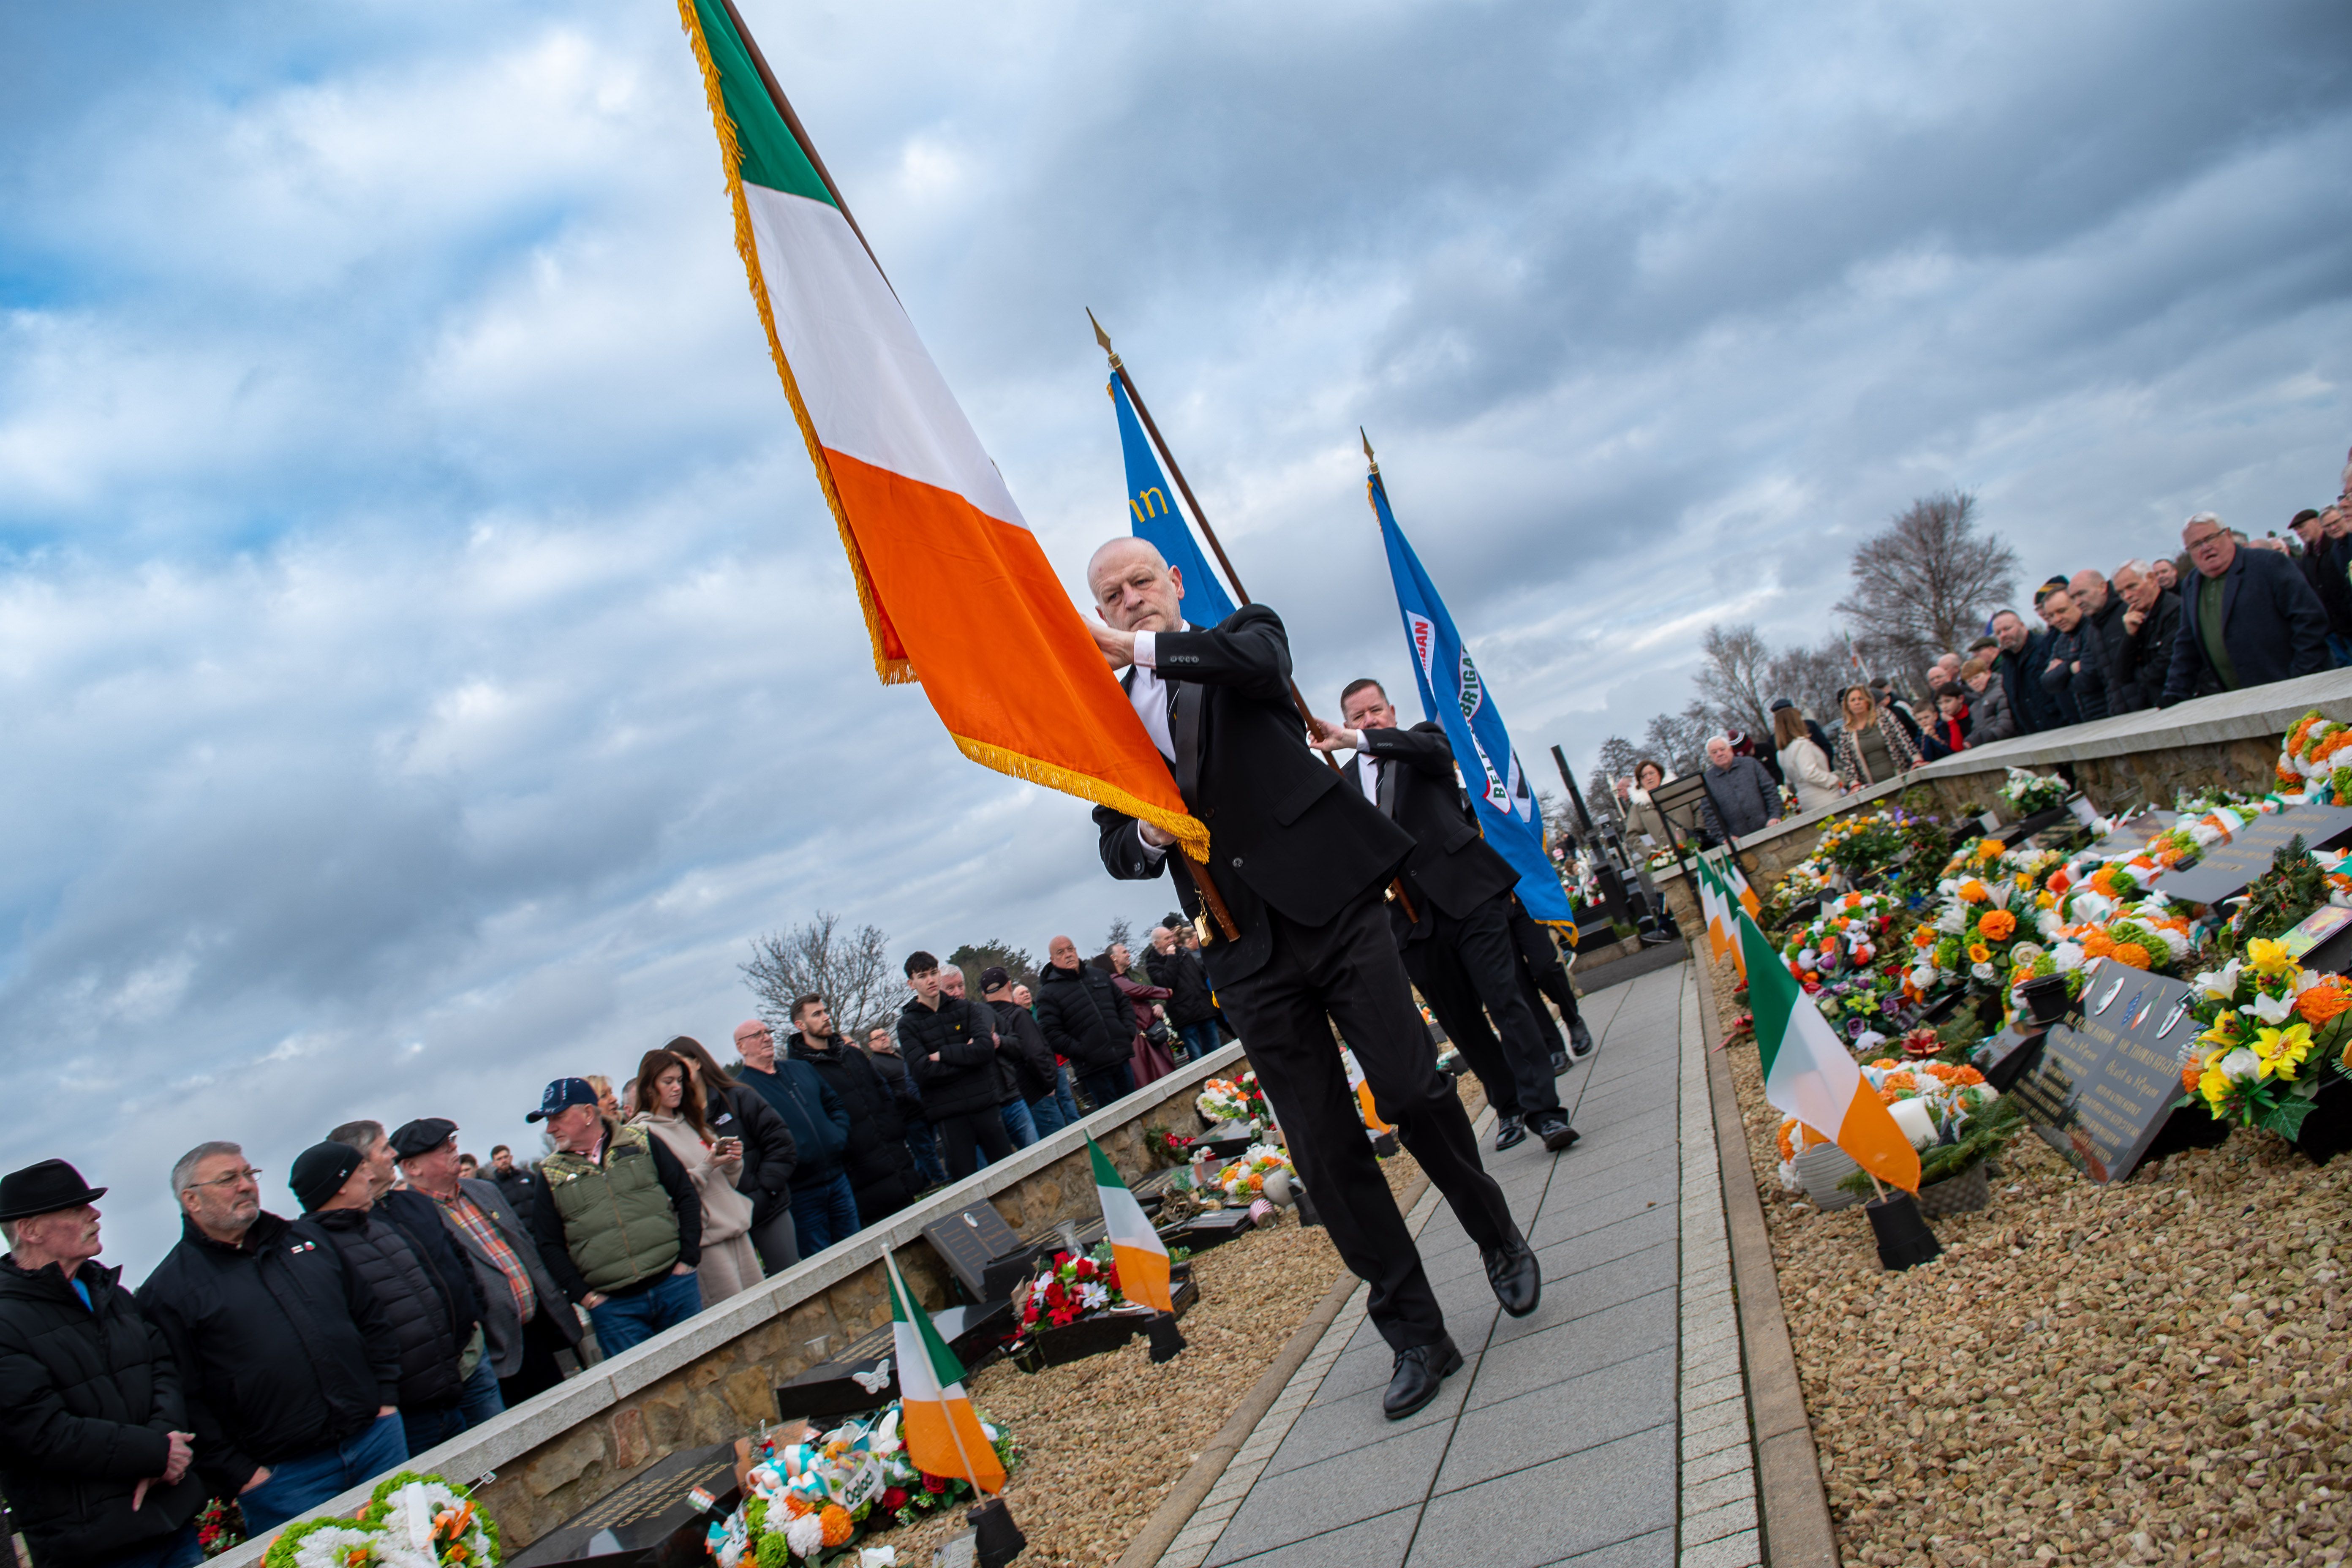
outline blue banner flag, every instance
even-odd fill
[[[1520,873],[1517,893],[1529,915],[1538,921],[1572,925],[1574,917],[1567,894],[1545,851],[1544,825],[1501,717],[1441,599],[1395,520],[1376,467],[1367,479],[1370,497],[1381,527],[1425,716],[1443,722],[1486,839]]]
[[[1124,458],[1129,517],[1134,535],[1151,542],[1181,576],[1184,617],[1194,626],[1216,626],[1237,609],[1205,558],[1185,520],[1174,504],[1171,491],[1123,385],[1115,375],[1108,387],[1117,411]]]

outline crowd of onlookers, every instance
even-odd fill
[[[2251,538],[2206,511],[2187,520],[2178,558],[2128,559],[2107,574],[2092,568],[2046,580],[2032,595],[2032,618],[2004,606],[1965,648],[1945,651],[1927,671],[1925,700],[1912,700],[1885,676],[1844,688],[1825,726],[1786,696],[1773,699],[1769,741],[1729,731],[1706,742],[1697,835],[1710,843],[1756,833],[1790,815],[1834,805],[1842,796],[1893,779],[1914,767],[1992,742],[2352,665],[2352,468],[2347,468],[2347,492],[2328,507],[2295,512],[2285,535]],[[1656,759],[1643,759],[1616,790],[1631,832],[1662,847],[1672,840],[1650,792],[1675,774]]]
[[[199,1142],[171,1168],[182,1238],[134,1293],[99,1258],[100,1188],[57,1159],[0,1176],[0,1488],[38,1563],[184,1568],[202,1560],[194,1519],[206,1498],[234,1499],[256,1535],[554,1384],[589,1360],[618,1352],[1160,1077],[1224,1038],[1191,924],[1171,914],[1138,963],[1122,942],[1087,961],[1060,935],[1033,981],[995,965],[972,975],[918,951],[904,961],[908,998],[895,1018],[845,1039],[824,995],[798,996],[785,1018],[742,1023],[730,1065],[688,1036],[645,1053],[618,1089],[598,1074],[557,1079],[522,1119],[544,1134],[535,1161],[495,1144],[486,1165],[458,1149],[458,1124],[446,1118],[343,1123],[296,1156],[283,1183],[296,1218],[265,1208],[261,1175],[235,1142]]]

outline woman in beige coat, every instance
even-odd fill
[[[644,1055],[635,1081],[632,1122],[658,1136],[693,1179],[702,1207],[701,1255],[697,1277],[705,1308],[735,1295],[763,1277],[749,1232],[753,1214],[751,1198],[736,1190],[732,1180],[742,1165],[743,1152],[738,1138],[715,1138],[708,1130],[701,1090],[683,1058],[658,1048]]]

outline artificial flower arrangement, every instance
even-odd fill
[[[437,1475],[402,1470],[380,1482],[356,1519],[332,1518],[308,1520],[289,1526],[273,1540],[264,1557],[265,1568],[496,1568],[500,1560],[498,1529],[461,1489]]]
[[[2025,1124],[2018,1106],[1993,1089],[1975,1068],[1931,1060],[1882,1058],[1861,1066],[1862,1072],[1901,1130],[1921,1153],[1921,1184],[1923,1187],[1960,1175],[2003,1150]],[[1857,1173],[1841,1184],[1852,1191],[1868,1191],[1868,1176]]]
[[[1944,902],[1929,927],[1936,934],[1931,945],[1916,943],[1910,982],[1922,992],[1965,978],[1988,986],[1998,984],[2009,967],[2011,948],[2024,933],[2015,905],[2030,906],[2030,898],[2012,878],[2000,877],[1989,866],[1986,876],[1965,875],[1940,885]]]
[[[206,1558],[216,1556],[242,1542],[244,1539],[242,1531],[229,1517],[230,1504],[220,1498],[209,1498],[199,1511],[196,1520],[198,1545]]]
[[[2352,907],[2352,879],[2344,869],[2352,854],[2336,850],[2311,851],[2299,834],[2274,852],[2272,867],[2252,880],[2242,894],[2229,902],[2233,907],[2220,936],[2224,952],[2235,950],[2252,938],[2279,938],[2321,906]]]
[[[2322,974],[2304,967],[2281,942],[2258,938],[2220,969],[2199,974],[2192,983],[2191,1011],[2208,1026],[2182,1074],[2184,1105],[2200,1100],[2214,1119],[2242,1126],[2264,1128],[2290,1140],[2297,1134],[2327,1071],[2352,1077],[2352,1065],[2340,1054],[2352,1029],[2352,984],[2342,975]]]
[[[784,1568],[795,1562],[819,1563],[849,1545],[863,1530],[913,1523],[923,1515],[951,1505],[974,1491],[968,1480],[926,1474],[908,1459],[900,1433],[903,1405],[896,1400],[873,1421],[852,1419],[819,1436],[778,1447],[771,1438],[738,1465],[744,1496],[737,1510],[709,1526],[705,1543],[719,1568]],[[1002,1465],[1010,1472],[1017,1458],[1009,1430],[980,1415],[981,1426]],[[889,1563],[896,1553],[887,1548],[859,1553],[861,1562]]]
[[[1246,1123],[1269,1124],[1273,1119],[1254,1070],[1244,1070],[1236,1079],[1209,1079],[1196,1100],[1197,1110],[1213,1123]]]
[[[1783,947],[1783,957],[1801,980],[1803,969],[1835,971],[1852,964],[1870,964],[1878,955],[1895,922],[1906,916],[1904,902],[1887,894],[1851,892],[1827,901],[1816,918],[1790,936]]]
[[[1262,1195],[1268,1177],[1278,1172],[1295,1173],[1295,1169],[1286,1149],[1280,1146],[1262,1143],[1253,1145],[1216,1174],[1213,1183],[1228,1196],[1246,1201]]]
[[[2323,805],[2352,803],[2352,726],[2329,719],[2315,710],[2307,713],[2284,735],[2276,775],[2282,789],[2299,795],[2307,803]]]
[[[2242,830],[2253,816],[2281,810],[2283,803],[2270,799],[2247,799],[2221,790],[2199,798],[2181,798],[2173,827],[2150,838],[2145,852],[2162,867],[2170,868]]]
[[[1829,1136],[1791,1117],[1783,1117],[1776,1137],[1779,1160],[1777,1173],[1784,1189],[1792,1193],[1803,1193],[1805,1189],[1795,1167],[1795,1162],[1800,1153],[1832,1142]]]
[[[2007,781],[1996,793],[2022,817],[2029,817],[2063,805],[2072,792],[2063,778],[2033,773],[2024,769],[2011,767],[2007,770]]]
[[[1044,1270],[1031,1283],[1021,1314],[1024,1332],[1040,1326],[1063,1327],[1087,1312],[1126,1305],[1110,1245],[1105,1240],[1086,1256],[1058,1250]]]

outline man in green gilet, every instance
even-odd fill
[[[601,1114],[594,1089],[582,1078],[551,1081],[527,1121],[544,1121],[556,1148],[541,1164],[547,1196],[532,1215],[542,1260],[558,1285],[587,1312],[604,1354],[611,1357],[695,1315],[702,1306],[697,1279],[702,1220],[699,1200],[688,1172],[661,1142],[638,1127],[614,1124]]]

